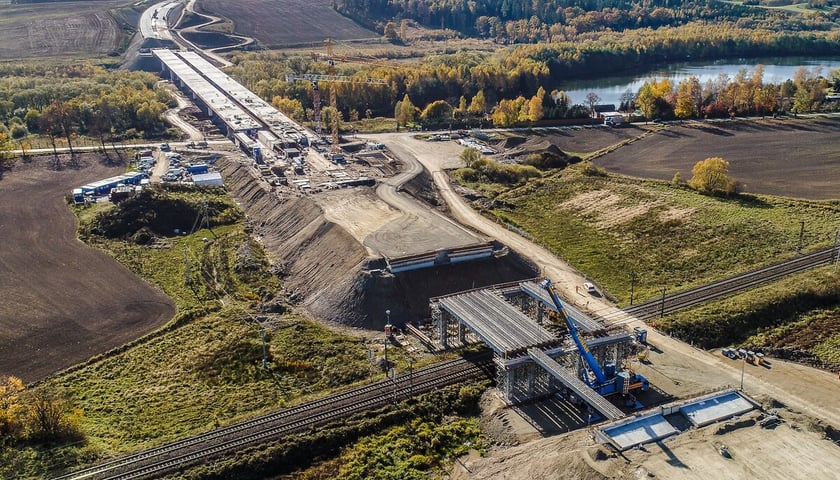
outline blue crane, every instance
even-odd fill
[[[550,280],[545,278],[539,285],[547,291],[559,314],[566,323],[572,338],[580,354],[595,377],[595,379],[590,379],[588,373],[584,372],[584,381],[601,395],[605,396],[619,392],[619,388],[616,384],[616,376],[609,378],[591,352],[586,344],[581,338],[576,325],[567,314]],[[649,383],[644,377],[638,374],[633,373],[623,379],[627,384],[621,386],[621,393],[626,393],[631,389],[640,388],[644,391],[648,389]]]

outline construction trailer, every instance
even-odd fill
[[[127,172],[127,173],[113,177],[108,178],[87,184],[80,187],[83,195],[88,195],[101,196],[109,194],[110,190],[120,185],[139,185],[142,180],[148,176],[142,172]]]
[[[225,186],[221,174],[218,172],[208,172],[210,173],[198,174],[193,175],[193,181],[194,185],[199,186]]]

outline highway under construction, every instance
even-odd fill
[[[254,182],[268,184],[282,194],[309,195],[350,187],[379,184],[377,191],[379,198],[370,208],[383,210],[382,223],[369,228],[359,228],[358,218],[347,218],[344,213],[330,218],[346,227],[373,254],[383,258],[383,271],[394,274],[445,265],[489,259],[504,253],[505,249],[491,239],[464,228],[397,191],[423,170],[413,166],[396,175],[393,166],[398,160],[376,146],[337,156],[322,149],[320,136],[306,129],[230,77],[194,51],[155,49],[151,52],[160,62],[162,75],[180,88],[222,132],[247,155],[255,171]],[[336,211],[336,202],[326,196],[314,197],[328,213]]]

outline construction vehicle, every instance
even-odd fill
[[[602,396],[607,396],[617,393],[627,394],[631,390],[637,390],[646,391],[650,387],[647,379],[641,375],[627,370],[617,371],[614,365],[609,365],[610,376],[603,369],[580,336],[578,329],[573,321],[567,314],[550,280],[545,278],[540,284],[549,294],[560,316],[565,320],[567,327],[580,355],[588,367],[583,369],[583,379],[586,384]]]

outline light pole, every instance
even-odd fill
[[[662,291],[661,305],[660,314],[660,318],[664,317],[665,301],[666,287],[663,286]]]
[[[742,358],[742,367],[740,383],[740,391],[742,391],[743,393],[744,387],[744,373],[746,361],[745,357],[743,360]]]
[[[386,370],[386,372],[388,367],[387,350],[388,338],[386,334],[384,341],[384,357]],[[386,325],[390,326],[390,311],[389,309],[385,311],[387,322],[386,320]]]
[[[799,242],[797,252],[800,254],[803,247],[804,234],[805,226],[805,221],[800,221],[800,225]]]

